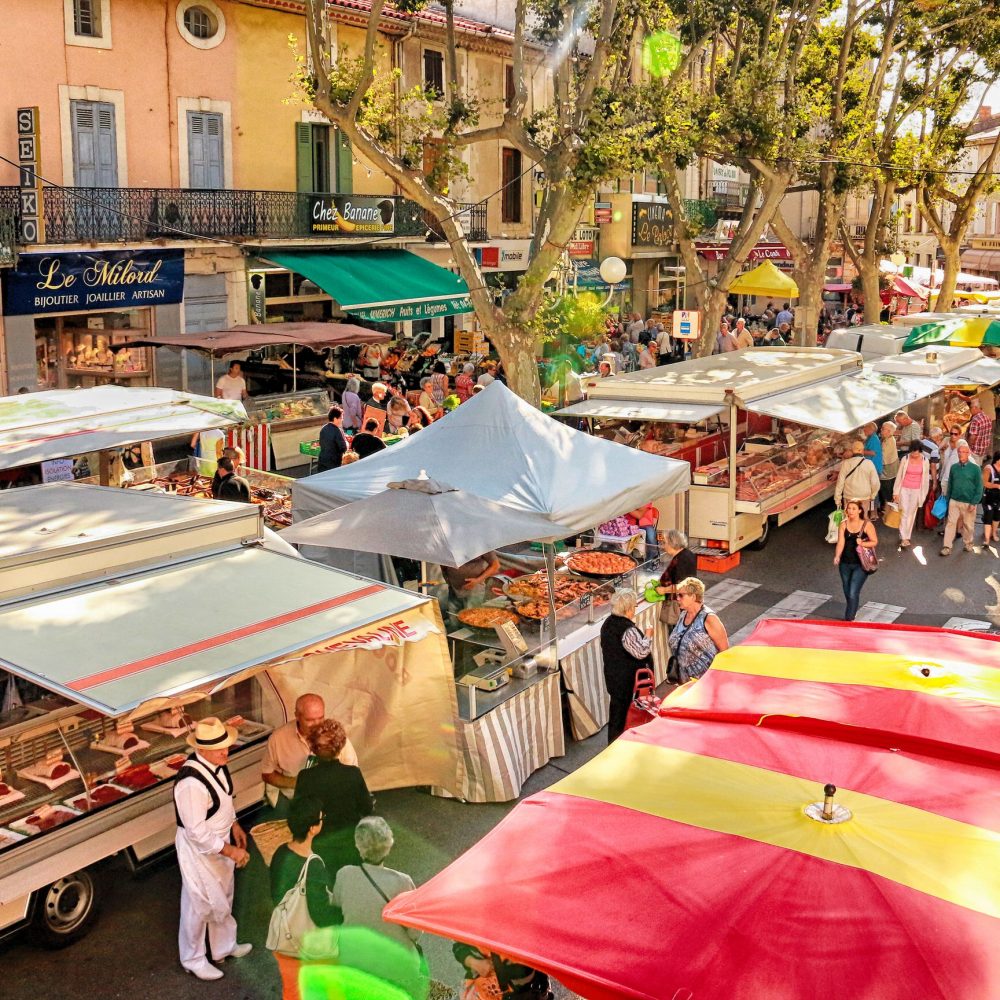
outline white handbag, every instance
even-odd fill
[[[269,950],[301,959],[319,960],[337,958],[339,952],[337,935],[335,929],[319,929],[309,914],[307,894],[307,874],[310,862],[315,858],[321,860],[318,855],[311,853],[303,865],[295,884],[286,892],[273,911],[269,924],[266,945]]]
[[[828,528],[825,539],[828,544],[836,544],[839,537],[839,526],[844,516],[842,511],[836,510],[829,515]]]

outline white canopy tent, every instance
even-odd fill
[[[690,484],[689,464],[637,451],[572,429],[529,405],[497,381],[457,409],[409,440],[356,463],[297,481],[293,488],[293,513],[297,521],[386,490],[390,482],[417,478],[424,469],[428,475],[474,495],[525,511],[540,513],[570,531],[583,531],[653,499],[681,492]],[[414,531],[414,525],[399,524],[399,531]]]

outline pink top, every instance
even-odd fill
[[[902,483],[903,488],[919,490],[922,484],[923,466],[922,460],[914,461],[910,458],[906,458],[906,466]]]

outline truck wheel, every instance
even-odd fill
[[[759,551],[764,549],[769,542],[772,526],[772,522],[770,517],[766,517],[763,522],[762,527],[762,535],[756,540],[749,544],[748,548],[754,551]]]
[[[100,909],[96,884],[91,874],[84,870],[70,874],[42,889],[36,895],[32,919],[32,931],[34,936],[43,946],[53,949],[63,948],[83,938],[91,929],[96,921]]]

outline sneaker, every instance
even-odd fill
[[[939,555],[943,557],[950,555],[952,551],[950,547],[945,547],[940,550]]]

